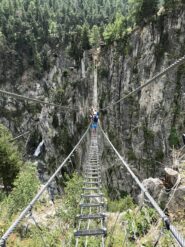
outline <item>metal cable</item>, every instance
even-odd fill
[[[6,96],[20,100],[24,100],[33,102],[38,103],[44,105],[52,106],[64,109],[65,110],[77,110],[77,108],[73,108],[65,106],[61,106],[61,105],[49,102],[46,102],[35,98],[24,96],[14,93],[3,90],[0,89],[0,94],[1,94],[5,96]]]
[[[173,192],[169,197],[169,199],[165,206],[163,210],[163,212],[165,212],[167,208],[174,196],[178,186],[181,180],[180,175],[179,175],[177,180],[175,184],[175,185],[170,189],[174,191]],[[154,246],[157,246],[163,234],[164,228],[164,226],[160,231],[157,239]],[[161,219],[161,218],[156,222],[155,227],[155,229],[157,229],[160,223]]]
[[[185,56],[183,56],[161,72],[156,75],[150,79],[145,83],[142,85],[138,87],[133,91],[129,93],[128,94],[117,101],[112,103],[109,105],[105,107],[100,109],[100,111],[106,110],[106,109],[111,107],[115,105],[129,97],[133,94],[139,91],[143,88],[146,87],[146,86],[160,78],[160,77],[164,75],[173,69],[179,66],[185,62]]]
[[[15,221],[8,229],[1,238],[0,241],[0,246],[3,247],[5,246],[6,241],[10,235],[14,231],[17,226],[21,221],[27,214],[32,208],[35,203],[36,203],[43,193],[47,188],[59,172],[61,169],[69,159],[73,153],[78,147],[84,138],[87,134],[89,130],[90,126],[90,124],[87,129],[79,141],[76,145],[71,152],[63,162],[54,173],[50,178],[46,184],[43,187],[32,200],[28,205],[21,213],[17,219]]]
[[[32,213],[32,211],[30,211],[30,215],[29,216],[33,221],[35,224],[35,225],[39,230],[40,234],[39,235],[43,243],[44,247],[48,247],[45,241],[42,233],[42,229],[36,221]]]
[[[185,240],[181,235],[171,223],[168,217],[159,206],[157,203],[149,193],[147,190],[137,177],[130,168],[129,166],[122,157],[113,145],[106,134],[105,133],[102,128],[101,125],[99,125],[102,132],[104,136],[108,142],[119,158],[123,165],[128,171],[131,175],[132,177],[138,185],[150,202],[155,209],[158,213],[162,219],[168,231],[169,229],[170,231],[176,240],[180,245],[181,247],[185,247]]]
[[[163,229],[161,229],[156,241],[155,240],[154,247],[156,247],[159,243],[161,238],[164,233],[164,227],[161,228]]]
[[[27,131],[25,132],[10,140],[10,142],[13,142],[18,139],[30,133],[32,131]]]
[[[163,211],[165,211],[172,200],[175,195],[177,189],[181,181],[181,179],[180,175],[179,175],[177,180],[175,184],[171,189],[172,191],[172,193],[169,198],[168,202],[167,202]]]

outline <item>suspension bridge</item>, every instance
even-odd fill
[[[105,239],[107,235],[107,231],[105,223],[106,215],[106,204],[104,196],[102,192],[102,172],[101,172],[103,165],[100,160],[99,151],[98,135],[105,139],[111,149],[115,154],[121,163],[121,164],[127,171],[138,186],[157,213],[162,220],[165,228],[170,232],[172,236],[180,246],[185,247],[185,240],[182,235],[171,222],[169,218],[149,193],[121,155],[114,146],[100,125],[99,124],[98,132],[91,136],[90,144],[88,147],[88,160],[83,165],[83,176],[84,180],[83,193],[81,196],[81,203],[78,205],[80,214],[76,216],[77,223],[77,228],[74,233],[76,240],[75,247],[78,247],[80,242],[83,241],[83,246],[87,247],[89,238],[99,238],[101,242],[99,246],[104,247],[105,245]],[[68,161],[81,144],[86,141],[86,139],[90,131],[90,125],[88,127],[74,148],[50,178],[31,201],[9,228],[8,228],[0,239],[0,246],[5,247],[9,237],[15,230],[23,219],[31,212],[34,206],[44,192],[49,187],[51,183],[60,172],[62,168]],[[185,62],[185,56],[176,61],[171,65],[142,85],[119,100],[99,110],[101,111],[112,107],[133,94],[138,92],[142,89],[162,76]],[[75,110],[73,108],[62,106],[48,102],[40,101],[40,100],[16,94],[2,90],[0,90],[2,95],[14,98],[20,100],[30,101],[44,105],[54,106],[60,108],[60,110]],[[20,138],[28,132],[22,134],[14,139]]]

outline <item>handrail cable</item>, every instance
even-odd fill
[[[44,247],[48,247],[45,241],[42,233],[42,229],[35,219],[35,217],[33,215],[31,209],[30,211],[30,215],[29,216],[33,221],[35,225],[38,229],[39,230],[38,233],[43,243]]]
[[[32,208],[35,203],[36,203],[43,193],[47,188],[48,186],[56,176],[59,172],[61,169],[70,158],[73,153],[78,147],[88,132],[90,127],[90,124],[87,129],[79,141],[70,153],[65,159],[62,163],[50,178],[46,184],[43,187],[32,200],[28,205],[21,213],[19,216],[14,222],[8,229],[1,238],[0,241],[0,246],[3,247],[5,246],[6,241],[11,233],[12,233],[17,226],[20,222],[27,214]]]
[[[110,145],[117,155],[124,166],[128,171],[131,175],[132,177],[138,185],[150,202],[155,209],[158,213],[162,219],[167,229],[168,230],[170,231],[181,247],[185,247],[185,240],[181,235],[171,223],[168,217],[159,206],[157,203],[149,193],[147,190],[130,168],[129,166],[116,149],[111,142],[108,137],[103,130],[101,126],[102,125],[99,125],[102,132],[104,136]]]
[[[37,127],[38,129],[39,123],[34,124],[36,123],[33,124],[33,126],[32,124],[30,130],[28,130],[24,132],[23,132],[17,136],[12,138],[11,140],[10,138],[10,142],[13,142],[28,134],[30,134],[32,132],[31,128]]]
[[[171,70],[181,65],[185,62],[185,54],[184,56],[175,61],[175,62],[168,67],[164,69],[164,70],[160,72],[150,79],[145,83],[126,95],[120,99],[103,108],[100,109],[100,111],[106,110],[107,108],[111,108],[110,107],[115,105],[129,97],[133,94],[139,91],[143,88],[150,84],[151,83],[158,79],[162,76],[164,75]]]
[[[20,100],[24,100],[33,102],[45,105],[52,106],[65,109],[68,110],[66,109],[71,110],[77,110],[77,108],[73,108],[65,106],[64,106],[50,102],[46,102],[35,98],[29,97],[14,93],[0,89],[0,94],[8,96],[12,98],[14,98]]]
[[[11,139],[10,142],[13,142],[22,137],[30,133],[32,131],[27,131],[19,135],[14,138]]]
[[[168,206],[173,198],[177,189],[178,186],[181,180],[180,176],[178,176],[178,178],[175,184],[171,189],[172,193],[169,197],[169,198],[163,210],[164,213],[165,211],[168,207]],[[164,228],[164,226],[163,226],[160,231],[156,241],[155,242],[154,247],[156,247],[158,244],[163,234]],[[162,221],[161,217],[156,223],[154,226],[155,228],[153,229],[157,229],[159,226],[161,221]],[[144,203],[144,200],[143,201]]]

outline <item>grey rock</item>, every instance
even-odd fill
[[[162,189],[164,189],[164,186],[162,181],[158,178],[147,178],[149,179],[145,179],[142,183],[152,197],[156,200],[158,200],[159,195]],[[138,200],[141,205],[144,199],[144,194],[142,191],[141,194],[138,196]]]

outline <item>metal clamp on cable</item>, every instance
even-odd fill
[[[6,247],[6,241],[3,239],[1,239],[0,242],[0,247]]]
[[[28,212],[28,216],[31,217],[32,217],[32,208],[34,207],[31,206],[29,211]]]
[[[163,217],[163,221],[167,230],[170,230],[170,221],[168,217],[166,216],[167,217]]]

